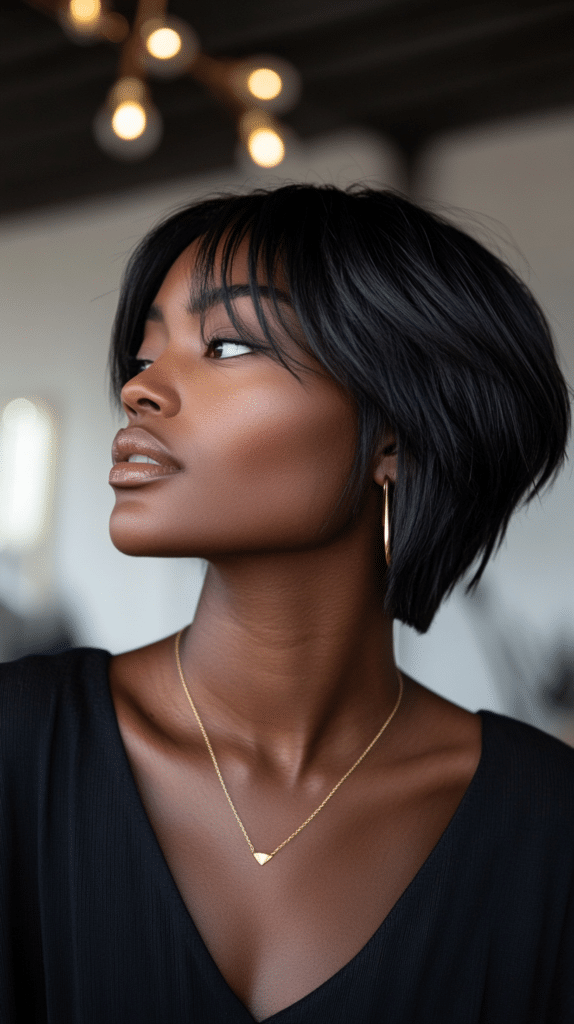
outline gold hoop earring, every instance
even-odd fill
[[[383,485],[385,498],[384,519],[384,536],[385,558],[388,567],[391,561],[390,536],[390,523],[389,500],[389,486],[390,480],[386,476]]]

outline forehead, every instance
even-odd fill
[[[185,279],[191,284],[196,280],[199,286],[199,268],[197,264],[198,254],[202,239],[198,238],[185,249],[176,260],[165,277],[181,280]],[[231,283],[247,283],[249,279],[249,238],[247,234],[237,246],[227,269],[227,280]],[[227,236],[225,234],[219,241],[213,258],[213,274],[216,281],[221,280],[223,251]],[[278,261],[273,279],[275,284],[284,291],[289,291],[286,275],[280,261]],[[257,282],[264,283],[267,279],[260,256],[257,266]]]
[[[303,327],[294,309],[292,293],[281,260],[277,260],[273,280],[278,306],[278,312],[271,308],[271,296],[267,287],[268,280],[260,257],[257,266],[257,290],[264,305],[263,317],[281,352],[289,351],[296,356],[298,371],[310,370],[319,378],[328,379],[354,408],[352,396],[346,387],[336,382],[328,368],[317,356],[307,341]],[[202,239],[198,238],[185,249],[174,262],[166,275],[149,312],[148,320],[163,319],[163,307],[173,304],[189,313],[201,315],[213,305],[223,305],[219,284],[222,278],[222,257],[226,236],[222,236],[216,248],[213,263],[214,281],[206,282],[207,304],[205,309],[200,287],[203,283],[197,265],[197,258]],[[247,234],[240,242],[228,267],[227,284],[233,288],[238,285],[236,293],[230,296],[233,306],[236,296],[249,297],[249,238]],[[281,329],[278,335],[275,330],[278,325]],[[209,299],[213,296],[216,301],[212,304]]]
[[[218,243],[211,262],[210,272],[206,278],[198,259],[202,238],[198,238],[183,251],[168,270],[149,310],[148,319],[162,319],[161,308],[164,304],[174,302],[192,315],[201,314],[202,316],[215,306],[224,305],[224,296],[221,286],[223,275],[223,252],[226,239],[225,235]],[[229,299],[234,302],[238,297],[252,297],[249,282],[249,237],[243,237],[227,266],[226,285]],[[285,316],[293,328],[301,328],[294,313],[286,277],[282,267],[278,265],[273,277],[275,295],[283,310],[279,316]],[[256,285],[260,300],[271,299],[266,275],[259,258],[256,276]]]

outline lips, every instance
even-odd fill
[[[114,440],[112,448],[112,457],[114,464],[109,475],[109,482],[111,486],[135,487],[155,479],[172,475],[181,471],[181,466],[158,440],[142,428],[128,428],[119,431]],[[134,455],[147,456],[159,464],[137,462],[132,463],[127,460]]]
[[[120,463],[128,463],[129,455],[144,455],[153,459],[163,467],[173,472],[179,471],[182,467],[159,441],[142,428],[128,428],[119,431],[114,440],[112,448],[112,458],[114,466]],[[134,465],[142,466],[150,464],[135,463]]]

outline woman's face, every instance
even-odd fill
[[[194,259],[198,243],[194,243],[173,263],[156,296],[137,357],[148,364],[122,388],[122,401],[129,423],[116,437],[127,447],[115,450],[115,462],[124,463],[129,456],[129,438],[155,439],[178,465],[178,471],[159,477],[144,477],[134,486],[121,486],[122,466],[109,475],[117,499],[109,522],[113,545],[128,555],[210,557],[227,554],[298,549],[321,543],[336,535],[347,520],[340,517],[332,522],[327,533],[319,532],[340,497],[351,469],[357,436],[357,418],[350,397],[327,375],[313,357],[304,353],[279,326],[282,347],[305,365],[295,367],[300,382],[274,356],[273,351],[252,351],[232,325],[223,303],[213,305],[204,316],[204,345],[199,314],[189,310],[194,290]],[[236,312],[267,346],[249,295],[234,298]],[[248,285],[246,238],[239,248],[232,267],[231,284]],[[275,284],[287,293],[287,283],[280,273]],[[272,302],[262,296],[263,307],[271,318]],[[217,283],[220,278],[220,248],[215,268]],[[298,326],[293,313],[286,307],[290,322]],[[136,474],[145,467],[136,466],[127,473]]]

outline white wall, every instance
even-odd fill
[[[150,642],[177,629],[192,618],[202,580],[200,560],[129,558],[116,550],[109,539],[108,520],[115,499],[108,482],[113,436],[127,420],[113,417],[108,403],[105,373],[110,331],[117,300],[121,273],[131,249],[158,219],[181,203],[194,201],[217,189],[248,189],[263,184],[278,185],[287,181],[331,182],[342,187],[358,179],[376,186],[402,184],[400,164],[390,146],[371,134],[353,129],[300,148],[297,155],[272,172],[238,170],[101,201],[11,219],[0,224],[0,302],[3,313],[0,323],[1,378],[0,398],[43,396],[59,414],[61,427],[54,537],[54,577],[56,596],[66,603],[78,623],[81,643],[119,652]]]

